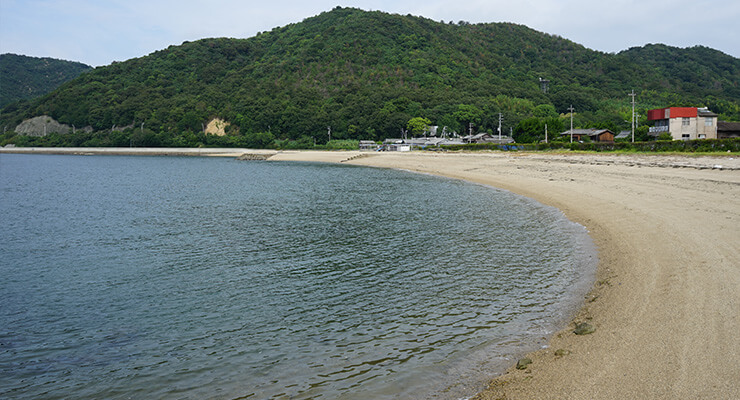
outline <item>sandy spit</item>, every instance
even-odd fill
[[[552,336],[549,347],[526,356],[533,360],[526,370],[511,368],[500,377],[493,377],[488,387],[473,399],[740,399],[740,157],[708,157],[518,153],[384,153],[289,151],[272,153],[270,160],[335,162],[416,171],[472,181],[506,189],[561,209],[570,219],[587,227],[600,253],[596,282],[569,326]],[[579,336],[572,333],[576,323],[589,322],[597,329],[593,334]],[[236,155],[256,151],[241,149],[221,149],[220,155]]]

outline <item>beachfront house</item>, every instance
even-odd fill
[[[597,142],[605,142],[609,143],[614,141],[615,136],[613,132],[607,129],[602,129],[591,128],[587,129],[572,129],[573,141],[582,142],[584,138],[588,138],[592,141]],[[566,136],[570,137],[571,133],[571,129],[560,133],[561,136]]]
[[[669,133],[674,140],[717,139],[717,114],[713,113],[706,108],[688,107],[670,107],[666,108],[648,110],[648,121],[652,121],[655,125],[649,128],[649,134],[653,136],[658,136],[665,132]]]

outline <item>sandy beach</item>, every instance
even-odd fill
[[[345,162],[360,165],[405,169],[472,181],[506,189],[561,209],[570,219],[587,226],[599,250],[599,263],[595,285],[569,326],[554,335],[548,348],[527,356],[534,362],[524,371],[513,368],[493,381],[476,399],[723,399],[740,398],[740,248],[740,159],[733,157],[685,157],[681,156],[484,153],[479,154],[385,153],[360,156],[346,154]],[[337,162],[338,153],[280,153],[272,159]],[[573,333],[576,323],[589,322],[596,329],[594,333],[580,336]]]
[[[527,356],[533,361],[524,371],[511,367],[503,376],[493,377],[488,388],[473,398],[479,399],[740,399],[740,200],[740,159],[736,155],[724,157],[696,157],[665,155],[621,155],[522,153],[381,153],[286,151],[269,153],[271,160],[320,161],[409,170],[471,181],[505,189],[561,209],[570,219],[587,227],[599,251],[599,263],[595,284],[569,325],[552,336],[548,347]],[[579,322],[589,322],[596,330],[587,336],[572,333]],[[224,150],[222,155],[240,152]]]

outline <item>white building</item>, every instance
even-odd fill
[[[657,136],[665,132],[669,132],[674,140],[717,139],[717,114],[710,112],[707,108],[685,107],[669,107],[667,108],[648,110],[648,121],[655,121],[655,125],[649,129],[649,134],[653,136]]]

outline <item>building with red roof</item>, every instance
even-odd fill
[[[664,132],[669,132],[674,140],[717,139],[717,114],[713,113],[706,108],[686,107],[669,107],[667,108],[648,110],[648,121],[654,121],[654,126],[650,127],[649,133],[653,136],[657,136]]]

